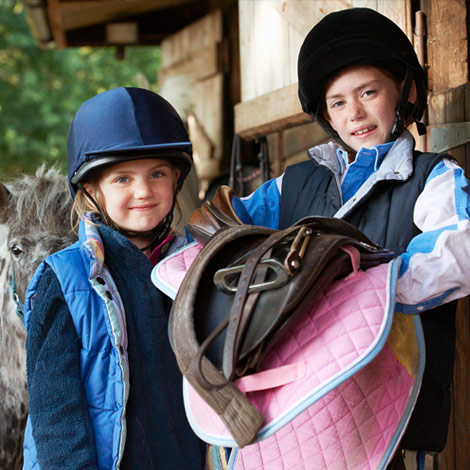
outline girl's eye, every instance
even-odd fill
[[[367,90],[363,93],[366,97],[374,95],[376,92],[376,90],[370,89],[372,90]]]
[[[115,181],[118,183],[127,183],[128,181],[128,177],[124,176],[122,176],[118,178]]]
[[[165,175],[164,174],[164,173],[160,171],[156,171],[152,173],[152,178],[160,178]]]
[[[331,107],[333,108],[337,108],[343,106],[345,104],[344,100],[340,100],[336,101],[335,100],[332,104],[331,102]]]

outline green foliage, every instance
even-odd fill
[[[82,102],[103,91],[119,86],[141,86],[142,77],[151,84],[156,84],[156,76],[160,63],[160,49],[156,47],[127,47],[124,60],[117,60],[115,48],[96,48],[86,47],[62,50],[41,50],[36,44],[26,20],[23,4],[18,0],[0,0],[0,178],[4,179],[22,173],[31,173],[42,163],[57,164],[61,169],[66,169],[66,138],[69,126],[76,111]]]

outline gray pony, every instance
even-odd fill
[[[7,184],[0,183],[0,376],[0,469],[17,470],[22,468],[22,447],[23,435],[28,409],[28,401],[25,368],[25,330],[18,312],[24,299],[27,286],[40,261],[50,254],[72,244],[76,239],[69,222],[72,202],[67,184],[66,178],[55,169],[48,169],[43,165],[34,176],[26,176]]]

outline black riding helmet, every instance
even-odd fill
[[[425,73],[419,62],[413,47],[406,35],[394,22],[376,11],[366,8],[354,8],[331,13],[314,26],[305,39],[301,47],[298,58],[298,92],[303,111],[312,116],[333,139],[344,144],[322,114],[325,89],[328,82],[343,69],[355,65],[375,65],[388,70],[405,82],[396,109],[396,120],[390,136],[391,141],[396,139],[404,130],[405,122],[410,118],[417,122],[422,116],[427,102],[427,82]],[[414,79],[417,90],[417,101],[415,105],[408,102],[409,89]]]
[[[83,185],[95,171],[121,162],[149,158],[166,160],[173,166],[179,168],[180,172],[173,205],[185,179],[192,167],[192,146],[183,123],[176,111],[166,100],[157,94],[145,89],[120,87],[102,93],[84,102],[75,115],[68,134],[67,147],[69,185],[73,198],[78,188],[82,190],[95,205],[103,218],[103,210],[86,191]],[[168,215],[152,232],[156,241],[164,238],[168,233],[172,219],[173,208]],[[150,234],[138,234],[117,229],[126,236],[147,236]]]

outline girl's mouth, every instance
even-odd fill
[[[152,210],[155,206],[155,204],[149,204],[151,205],[135,206],[130,208],[130,210],[139,211],[145,211]]]
[[[356,131],[352,132],[352,135],[355,136],[360,136],[372,131],[376,128],[376,126],[372,126],[370,127],[366,127]]]

